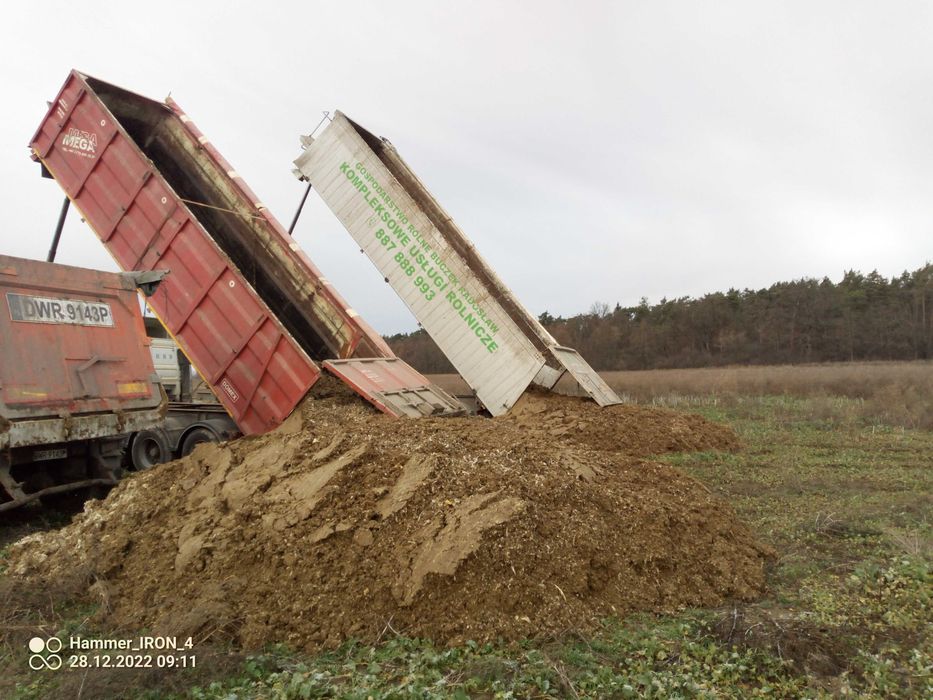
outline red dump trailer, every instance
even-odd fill
[[[0,316],[0,512],[46,496],[91,486],[114,484],[120,473],[121,459],[129,434],[161,424],[166,406],[150,354],[136,292],[137,275],[109,273],[0,255],[0,291],[3,307]]]
[[[170,270],[148,304],[245,434],[258,434],[276,427],[287,417],[326,367],[382,411],[395,415],[452,415],[463,411],[462,405],[393,355],[381,337],[351,309],[234,170],[173,100],[158,102],[72,70],[30,144],[33,156],[62,188],[123,270]],[[365,367],[352,364],[365,358]]]

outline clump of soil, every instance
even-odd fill
[[[699,418],[629,407],[602,409],[565,397],[530,395],[508,417],[400,420],[382,416],[328,382],[319,382],[315,395],[275,433],[221,445],[202,445],[189,457],[129,478],[62,530],[30,536],[11,548],[10,573],[34,579],[78,577],[100,601],[104,622],[126,630],[151,629],[156,634],[226,637],[249,649],[276,641],[310,649],[335,645],[350,637],[372,642],[390,631],[455,643],[468,639],[518,638],[592,627],[599,618],[638,610],[665,611],[688,605],[715,605],[726,599],[751,599],[761,592],[766,551],[725,504],[698,482],[669,467],[632,456],[669,449],[735,446],[734,434]]]

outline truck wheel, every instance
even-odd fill
[[[209,429],[202,427],[198,427],[188,433],[182,442],[179,456],[184,457],[190,454],[198,444],[209,442],[217,442],[219,439],[217,435]]]
[[[131,448],[131,459],[133,467],[137,470],[143,470],[148,469],[158,464],[171,460],[171,452],[163,435],[156,431],[144,430],[135,435]]]

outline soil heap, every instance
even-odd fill
[[[247,649],[278,641],[309,649],[336,645],[350,637],[372,642],[390,631],[452,643],[517,638],[591,628],[599,618],[635,610],[659,611],[756,597],[764,586],[763,565],[769,554],[726,505],[692,477],[638,456],[675,449],[733,449],[738,444],[732,431],[695,416],[624,406],[602,409],[582,399],[535,393],[526,395],[507,417],[400,420],[379,414],[331,381],[320,380],[309,400],[282,427],[265,436],[199,446],[191,456],[125,479],[104,501],[91,501],[67,528],[26,537],[11,548],[9,572],[36,582],[69,580],[100,602],[102,623],[124,630],[150,629],[155,634],[231,639]]]

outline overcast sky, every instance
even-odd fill
[[[840,278],[846,268],[894,275],[933,260],[933,4],[921,2],[452,2],[235,2],[5,2],[0,51],[5,80],[0,141],[4,212],[0,253],[45,258],[63,195],[56,183],[41,178],[25,147],[72,67],[156,99],[172,95],[286,226],[305,187],[290,174],[299,139],[319,122],[323,110],[340,109],[374,133],[387,136],[531,312],[569,315],[588,310],[594,301],[628,304],[734,288],[755,288],[806,276]],[[356,309],[383,333],[412,330],[416,323],[323,203],[312,195],[295,232],[299,243]],[[60,246],[58,262],[113,270],[115,266],[92,232],[72,214]]]

